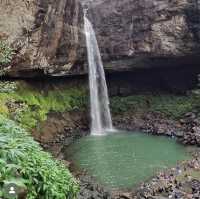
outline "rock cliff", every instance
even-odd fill
[[[113,1],[107,0],[98,1],[98,0],[92,3],[87,2],[91,11],[90,18],[95,27],[104,60],[107,62],[106,66],[111,69],[117,69],[128,70],[137,67],[153,67],[175,66],[188,64],[188,66],[192,64],[191,60],[198,62],[196,55],[199,51],[200,43],[200,1],[192,0],[117,0]]]
[[[70,70],[76,61],[79,60],[77,52],[78,47],[80,46],[81,22],[82,11],[78,2],[74,0],[18,0],[14,1],[6,0],[2,0],[0,8],[0,38],[8,41],[16,51],[16,55],[13,60],[11,68],[9,71],[9,75],[14,76],[32,76],[44,73],[45,74],[57,74],[57,69],[61,74]]]
[[[81,0],[83,1],[73,0],[1,0],[0,3],[0,39],[8,41],[15,50],[16,54],[8,71],[8,75],[16,77],[31,77],[44,74],[51,75],[61,75],[82,74],[87,72],[87,66],[85,40],[83,30],[83,5],[88,8],[88,17],[94,26],[106,69],[113,71],[129,71],[138,68],[160,67],[191,66],[198,66],[200,62],[198,54],[200,51],[200,0]]]

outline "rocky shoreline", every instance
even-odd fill
[[[142,184],[135,189],[131,190],[126,190],[112,191],[98,184],[93,177],[90,176],[85,172],[74,170],[73,165],[69,162],[63,153],[63,148],[67,147],[77,139],[88,134],[89,130],[86,122],[79,122],[75,132],[72,128],[65,128],[64,132],[54,136],[53,139],[45,143],[41,143],[46,150],[50,151],[53,155],[62,160],[65,160],[66,165],[71,168],[72,173],[76,176],[80,183],[81,188],[78,199],[131,199],[140,199],[147,198],[156,199],[179,198],[192,198],[200,198],[200,154],[197,147],[193,153],[193,159],[180,164],[175,167],[163,172],[162,172],[148,181]],[[144,115],[127,114],[123,116],[114,116],[114,124],[118,129],[131,130],[139,130],[143,132],[157,136],[162,135],[169,136],[175,138],[184,145],[190,145],[199,146],[200,142],[200,122],[198,112],[188,112],[178,121],[166,118],[159,114],[151,113]]]
[[[200,144],[200,120],[199,115],[197,111],[193,111],[195,112],[189,112],[184,115],[181,119],[177,120],[168,119],[160,114],[156,113],[150,113],[144,116],[139,116],[139,117],[134,115],[130,116],[129,114],[126,118],[126,116],[122,119],[120,119],[120,117],[115,118],[114,124],[120,129],[131,130],[138,130],[147,133],[155,135],[163,135],[177,138],[182,144],[192,145],[196,145],[199,146]]]
[[[152,198],[156,199],[179,198],[187,198],[185,199],[199,198],[200,196],[200,183],[199,179],[196,178],[198,174],[200,171],[200,163],[199,152],[196,152],[194,155],[192,160],[186,161],[180,164],[175,167],[163,172],[161,172],[156,176],[148,183],[144,183],[139,187],[135,193],[133,193],[131,198],[137,199],[138,198]]]

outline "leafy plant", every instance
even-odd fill
[[[17,86],[15,82],[7,81],[1,81],[0,84],[0,93],[9,93],[14,92],[17,88]]]
[[[50,154],[43,152],[39,144],[32,139],[25,130],[16,125],[13,121],[3,118],[5,117],[0,116],[0,193],[3,194],[2,190],[5,183],[11,182],[16,184],[27,189],[27,199],[34,199],[38,198],[43,199],[71,199],[75,198],[79,188],[77,183],[69,172],[61,162],[54,160]]]
[[[8,44],[6,42],[2,41],[0,41],[0,66],[6,65],[6,64],[10,63],[14,54],[14,52],[12,48],[8,46]]]

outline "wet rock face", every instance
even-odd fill
[[[0,39],[7,40],[15,49],[17,54],[13,60],[11,70],[7,73],[11,76],[33,76],[41,74],[59,75],[72,74],[81,74],[87,72],[85,40],[83,32],[83,13],[82,4],[86,4],[88,8],[88,17],[94,26],[102,53],[106,68],[112,71],[131,70],[135,68],[180,66],[185,65],[199,65],[200,59],[197,55],[200,50],[200,4],[199,0],[98,0],[19,0],[12,1],[8,0],[2,0],[0,3]]]

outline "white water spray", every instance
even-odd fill
[[[109,105],[109,100],[106,81],[105,76],[105,74],[101,57],[100,52],[94,31],[92,25],[86,16],[86,14],[84,14],[84,26],[86,38],[87,50],[88,57],[89,71],[89,81],[90,91],[91,125],[91,134],[94,135],[102,135],[109,131],[113,131],[113,128],[111,116]]]

